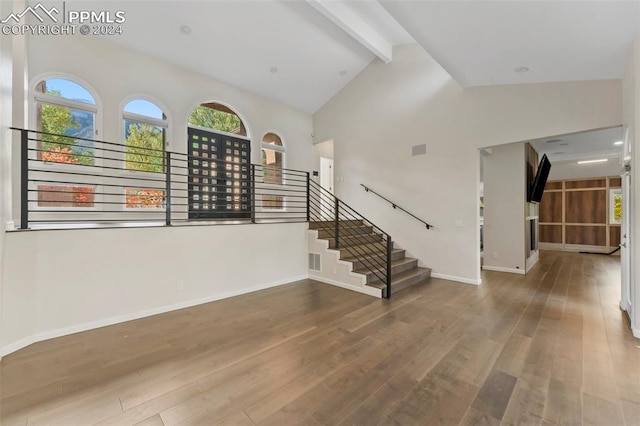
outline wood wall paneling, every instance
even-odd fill
[[[586,191],[577,191],[565,192],[565,223],[601,223],[605,224],[607,221],[607,194],[606,190],[588,190]]]
[[[573,225],[566,225],[565,230],[567,244],[589,245],[594,246],[606,246],[606,232],[607,230],[606,226]]]
[[[606,178],[599,179],[589,179],[583,180],[565,181],[565,188],[568,189],[596,188],[601,188],[606,187]]]
[[[617,225],[611,225],[610,228],[610,242],[609,246],[612,247],[616,247],[620,244],[621,240],[621,226]]]
[[[562,189],[562,181],[550,181],[546,183],[545,190],[558,190]]]
[[[539,211],[540,222],[549,223],[562,223],[562,200],[563,192],[551,192],[545,191],[540,204]]]
[[[549,243],[555,243],[562,244],[562,224],[557,225],[540,225],[539,229],[540,234],[539,238],[540,242]]]
[[[609,184],[611,188],[617,188],[621,187],[621,178],[617,177],[619,178],[610,178],[609,180]]]

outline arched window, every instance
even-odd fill
[[[142,99],[135,99],[128,102],[123,109],[125,152],[125,169],[139,172],[164,173],[164,154],[168,124],[167,116],[160,107],[152,102]],[[162,209],[165,192],[161,188],[135,188],[127,187],[125,191],[125,209]]]
[[[165,148],[167,125],[167,118],[163,111],[155,104],[149,101],[141,99],[134,99],[126,104],[123,108],[125,152],[125,168],[129,170],[158,173],[163,173],[163,152]]]
[[[262,165],[264,166],[264,183],[277,184],[281,185],[283,183],[282,178],[282,169],[284,165],[285,148],[284,147],[281,139],[276,133],[266,133],[262,139],[261,148]]]
[[[247,137],[247,133],[245,125],[238,115],[232,110],[226,106],[215,102],[204,103],[194,108],[189,118],[188,126],[195,126]]]
[[[277,134],[269,132],[263,136],[261,144],[261,154],[263,169],[263,182],[268,184],[283,185],[283,175],[282,171],[284,164],[285,148],[280,137]],[[279,195],[263,195],[263,209],[284,209],[284,198]]]
[[[35,93],[37,113],[37,130],[44,132],[38,143],[38,159],[50,163],[58,163],[91,166],[95,164],[95,155],[93,141],[97,133],[96,124],[97,105],[95,99],[85,87],[71,80],[60,78],[47,78],[37,83]]]

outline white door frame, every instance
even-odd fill
[[[628,313],[629,318],[633,318],[632,312],[633,308],[632,300],[634,291],[631,278],[632,270],[633,248],[631,244],[632,239],[631,218],[631,191],[632,181],[630,169],[631,167],[631,137],[629,128],[626,128],[624,136],[623,161],[625,169],[621,176],[622,190],[622,212],[621,235],[621,291],[620,308]]]

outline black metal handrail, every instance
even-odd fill
[[[309,172],[277,168],[260,164],[248,164],[142,147],[133,147],[126,144],[11,127],[20,133],[20,229],[27,229],[36,224],[43,228],[51,228],[62,224],[66,227],[124,223],[128,225],[143,224],[171,225],[183,223],[207,223],[211,221],[229,223],[264,223],[308,221],[310,207],[307,199]],[[194,174],[193,165],[206,160],[209,168],[200,174]],[[198,212],[201,217],[191,217],[196,205],[211,210]],[[221,206],[228,208],[224,214],[215,210]]]
[[[369,187],[368,187],[363,184],[359,184],[364,188],[366,192],[371,192],[386,201],[391,204],[394,209],[398,209],[409,215],[415,219],[421,222],[425,225],[427,229],[434,228],[434,226],[430,224],[398,205],[375,191]]]
[[[333,240],[333,248],[337,250],[344,250],[357,261],[361,263],[366,270],[385,285],[385,297],[390,298],[392,281],[391,262],[393,243],[391,236],[348,205],[315,182],[310,180],[310,222],[315,222],[320,230],[326,231]],[[343,239],[348,238],[353,244],[341,245],[341,229],[351,222],[359,222],[371,228],[374,232],[370,234],[363,234],[353,233],[346,235],[342,235]],[[376,235],[380,235],[380,241],[376,241]],[[362,247],[366,245],[367,249]]]

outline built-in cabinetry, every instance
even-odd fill
[[[621,182],[621,177],[602,177],[596,178],[556,181],[548,181],[540,206],[540,247],[546,249],[577,251],[607,251],[618,246],[620,242],[620,231],[619,216],[615,213],[617,197],[620,192]]]

